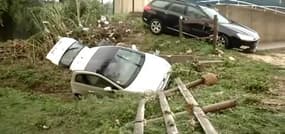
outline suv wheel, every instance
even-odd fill
[[[222,34],[218,36],[218,44],[225,47],[226,49],[230,49],[233,47],[230,45],[229,38],[225,35]]]
[[[74,93],[73,96],[75,100],[82,100],[82,95],[78,93]]]
[[[247,53],[255,53],[257,48],[256,45],[252,45],[254,46],[251,46],[247,49],[246,50]]]
[[[152,21],[151,19],[150,28],[151,32],[155,34],[160,34],[162,31],[163,27],[161,21],[157,19],[153,19]]]

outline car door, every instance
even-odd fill
[[[71,85],[71,86],[73,93],[82,94],[93,93],[97,95],[109,95],[113,93],[117,90],[122,90],[122,88],[117,85],[109,80],[98,74],[90,72],[82,71],[75,71],[72,76]]]
[[[199,7],[193,6],[187,6],[187,7],[184,18],[183,24],[183,28],[185,32],[195,36],[202,37],[209,36],[210,32],[211,29],[209,24],[207,23],[211,20],[210,19]]]
[[[173,3],[173,4],[169,6],[166,12],[166,20],[165,18],[166,22],[165,22],[168,30],[169,28],[170,30],[178,32],[179,30],[179,22],[180,16],[184,16],[186,6],[181,4]]]

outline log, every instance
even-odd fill
[[[136,116],[134,130],[134,134],[143,134],[144,132],[144,120],[145,104],[146,100],[144,98],[140,100],[139,105],[137,110],[137,114]]]
[[[159,92],[158,94],[161,108],[163,115],[165,123],[165,124],[167,131],[168,134],[177,134],[179,133],[175,123],[175,121],[171,113],[172,113],[171,111],[165,95],[164,92]]]
[[[202,74],[201,79],[198,79],[189,83],[185,84],[186,87],[193,87],[197,86],[201,84],[212,85],[217,83],[218,81],[217,75],[212,73],[208,73],[203,75]],[[167,96],[173,95],[170,93],[178,90],[178,87],[173,87],[175,88],[172,88],[168,90],[166,90],[164,91]]]
[[[189,83],[185,84],[186,87],[194,87],[199,85],[203,83],[204,80],[202,79],[198,79]],[[175,87],[168,90],[165,90],[164,93],[168,96],[173,95],[170,93],[177,91],[178,91],[178,87]]]
[[[215,112],[223,110],[229,108],[235,107],[237,104],[237,103],[236,99],[232,100],[229,100],[213,104],[203,107],[202,108],[205,113],[211,112]]]
[[[229,108],[235,107],[236,105],[237,104],[235,99],[233,100],[229,100],[217,103],[202,107],[202,109],[205,113],[212,112],[216,112]],[[148,123],[150,123],[159,121],[163,119],[163,117],[157,117],[159,118],[155,118],[147,120],[145,121]],[[188,114],[188,111],[181,111],[183,112],[178,112],[174,114],[175,116],[176,117]]]
[[[178,87],[180,91],[184,97],[189,106],[193,107],[189,110],[192,111],[193,111],[194,116],[196,117],[203,129],[206,134],[217,134],[217,132],[211,123],[208,119],[206,115],[202,109],[197,105],[199,105],[197,101],[196,101],[194,97],[191,93],[182,82],[180,78],[176,78],[175,80],[178,85]]]

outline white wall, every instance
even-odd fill
[[[127,13],[132,12],[133,6],[132,8],[133,4],[133,0],[114,0],[115,4],[115,13]],[[145,5],[146,5],[153,0],[134,0],[134,11],[137,12],[142,12]]]

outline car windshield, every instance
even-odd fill
[[[201,9],[212,19],[214,19],[214,16],[217,15],[218,19],[218,23],[230,23],[230,21],[215,10],[210,8],[201,6]]]
[[[139,53],[135,51],[127,49],[115,47],[102,47],[95,53],[93,57],[89,62],[86,68],[87,71],[90,71],[98,73],[106,77],[124,88],[128,86],[136,77],[140,70],[144,62],[144,54]]]
[[[69,67],[73,61],[74,59],[78,54],[84,46],[78,42],[76,42],[72,44],[65,52],[60,61],[60,65],[65,67]]]

